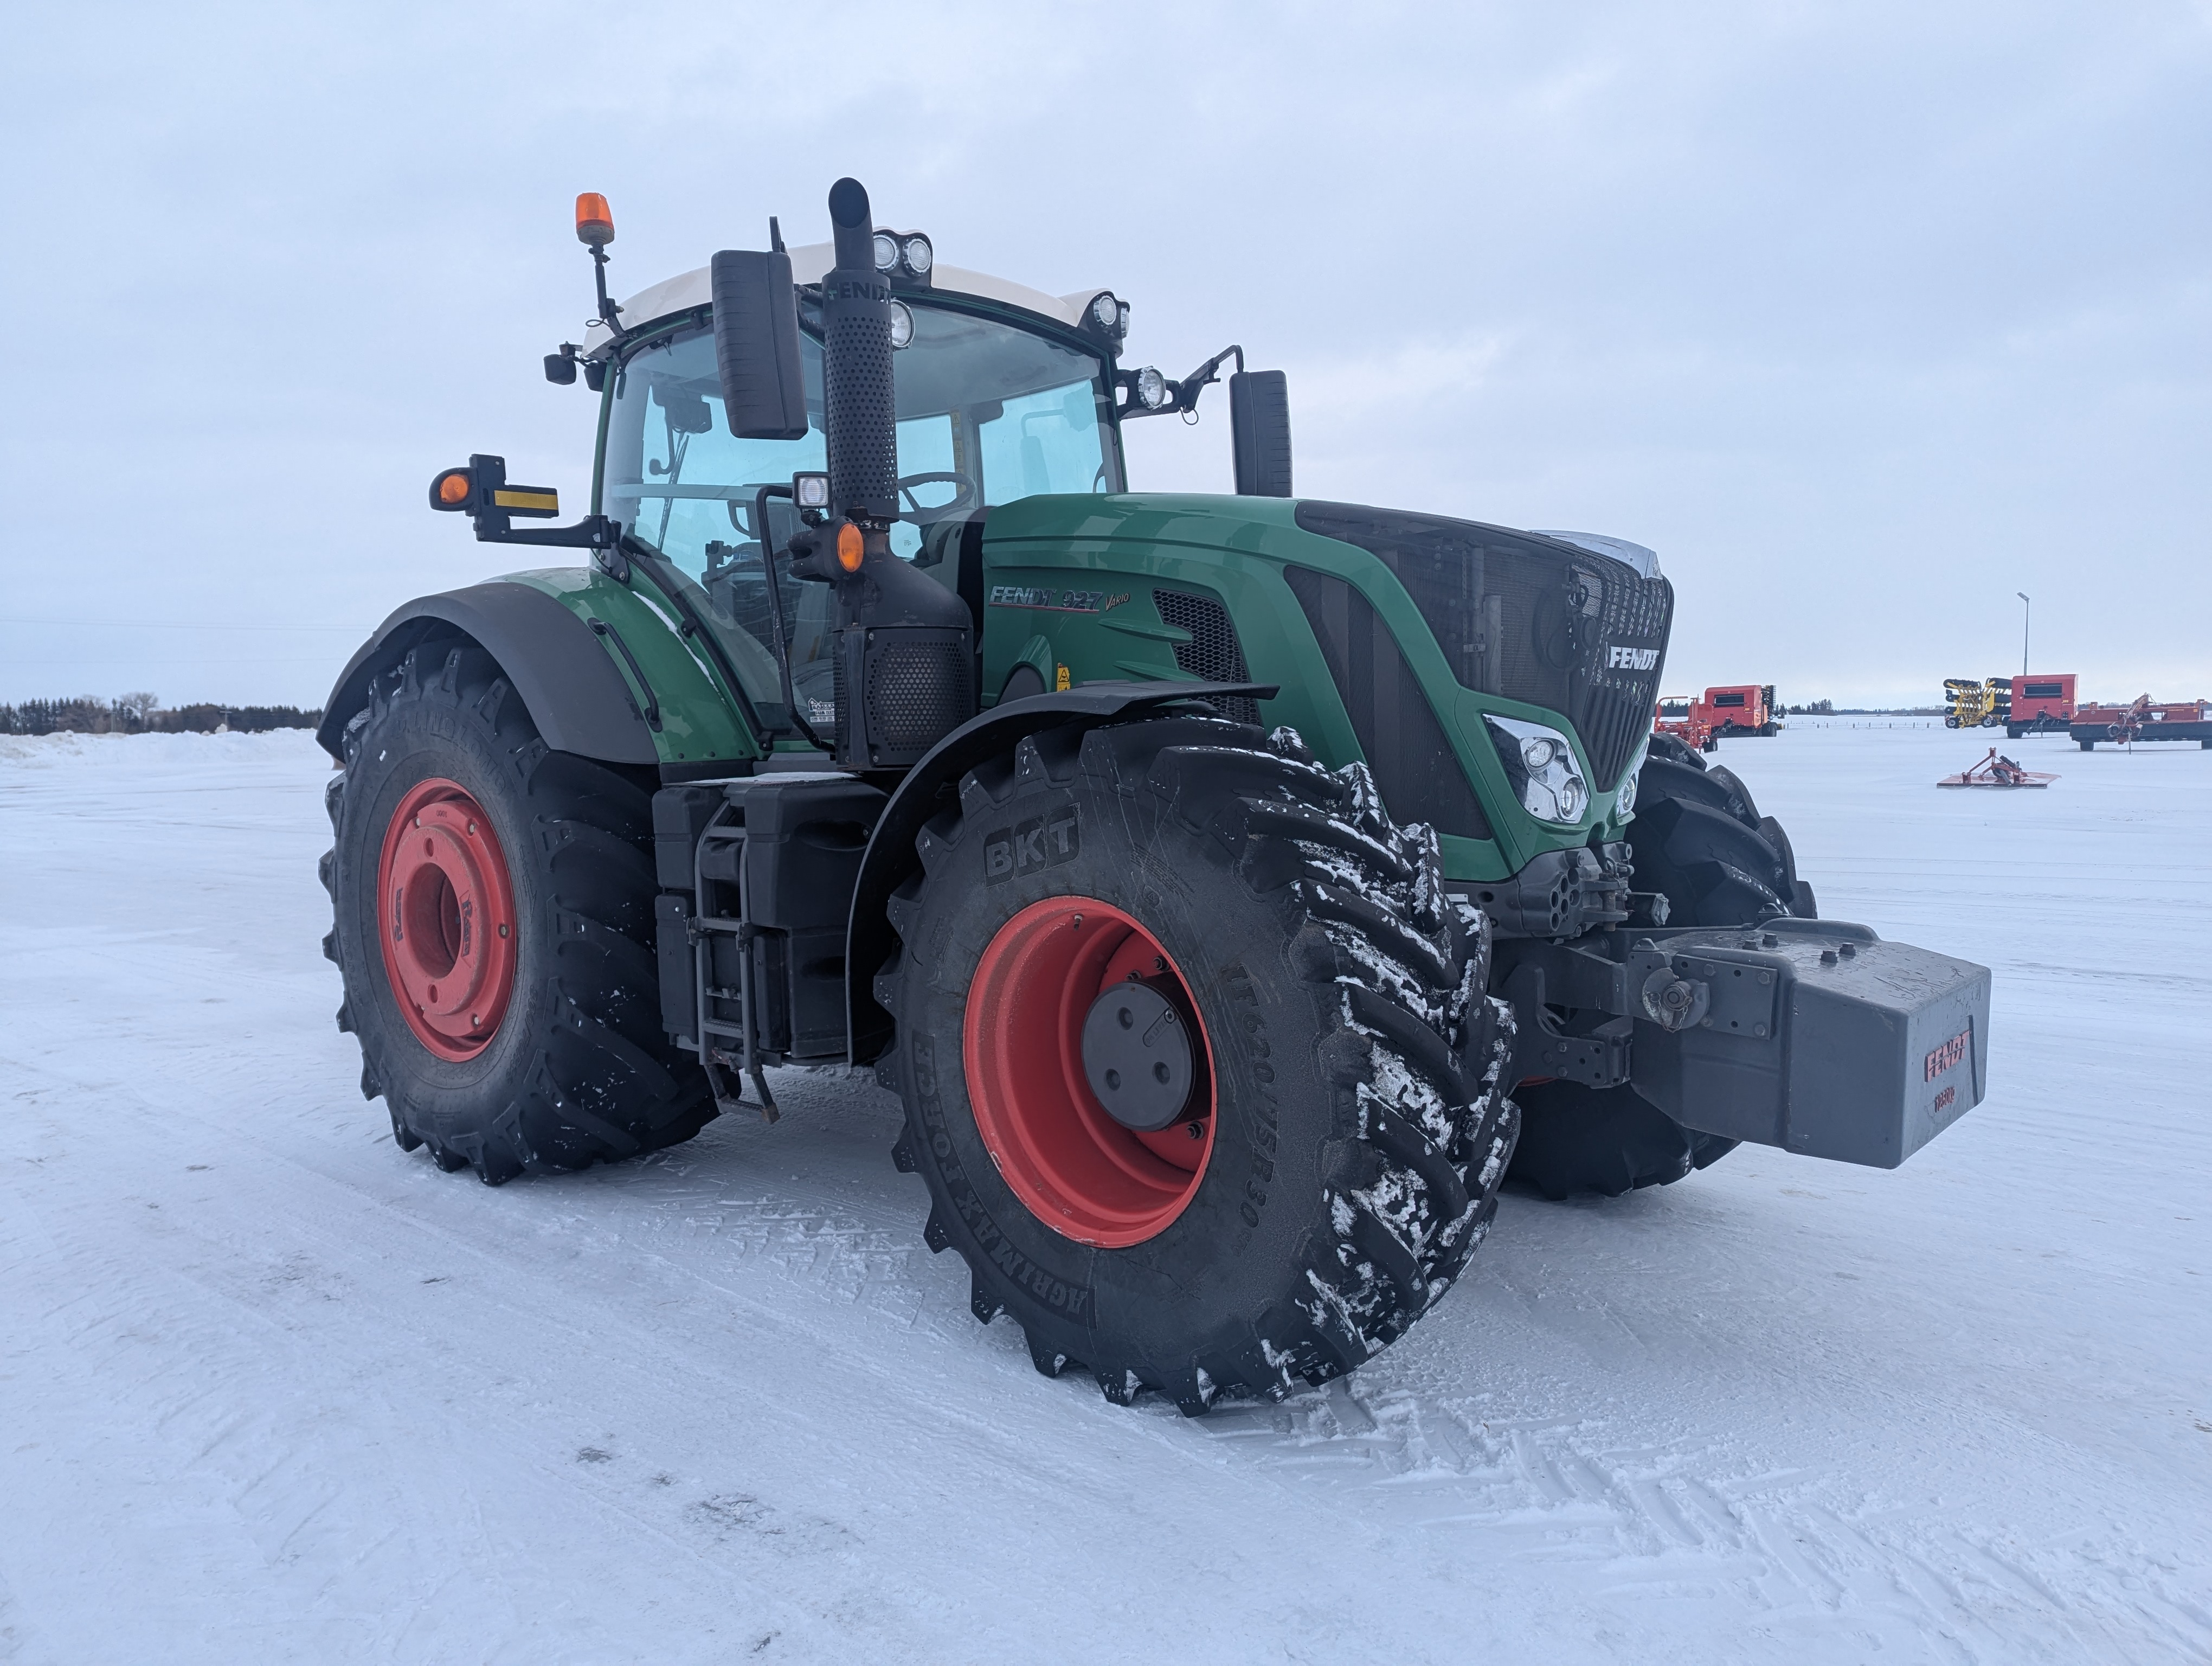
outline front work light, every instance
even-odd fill
[[[1119,326],[1121,312],[1119,301],[1109,292],[1101,292],[1090,304],[1093,319],[1099,329],[1112,331]]]
[[[601,249],[614,240],[615,231],[609,205],[605,195],[595,192],[584,192],[577,197],[575,204],[575,228],[579,240],[595,249]]]
[[[902,258],[907,271],[917,277],[927,277],[933,266],[933,248],[927,235],[914,234],[907,236],[902,246]]]
[[[830,505],[830,477],[826,472],[803,472],[793,475],[793,489],[794,503],[800,510],[826,510]]]
[[[893,301],[890,304],[890,340],[894,350],[902,350],[910,345],[914,338],[915,323],[913,313],[903,302]]]
[[[872,235],[872,259],[877,270],[887,273],[895,269],[898,263],[899,251],[896,239],[889,233],[878,231]]]
[[[1170,397],[1170,392],[1166,378],[1156,367],[1147,366],[1136,372],[1132,384],[1137,398],[1147,410],[1158,410],[1166,405]]]
[[[1590,793],[1568,738],[1559,731],[1543,725],[1490,714],[1485,720],[1502,763],[1526,810],[1540,821],[1569,824],[1578,823],[1590,803]]]

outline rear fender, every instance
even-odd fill
[[[873,980],[896,945],[886,914],[890,894],[921,865],[915,840],[929,818],[957,803],[958,783],[964,775],[988,759],[1009,751],[1027,736],[1069,725],[1089,728],[1156,714],[1212,696],[1237,695],[1267,700],[1278,693],[1274,685],[1187,682],[1101,682],[1006,702],[988,709],[945,737],[900,782],[877,823],[860,867],[847,933],[847,1008],[851,1062],[864,1065],[878,1058],[891,1039],[893,1019],[874,998]]]
[[[371,682],[442,626],[461,632],[490,654],[528,709],[549,747],[618,765],[675,766],[687,774],[758,757],[761,750],[721,683],[672,626],[665,608],[647,593],[586,569],[559,569],[506,577],[413,600],[394,611],[348,663],[326,702],[317,740],[340,763],[349,721],[368,703]]]

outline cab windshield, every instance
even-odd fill
[[[721,641],[763,721],[777,731],[791,728],[774,659],[768,587],[754,516],[759,489],[825,466],[821,343],[810,329],[800,341],[810,430],[802,440],[772,441],[735,439],[725,422],[711,331],[702,327],[661,338],[630,356],[617,371],[605,450],[600,511],[667,563]],[[900,512],[891,545],[904,558],[936,561],[980,509],[1037,494],[1116,492],[1123,489],[1106,368],[1094,355],[994,319],[913,301],[914,340],[894,357]],[[830,587],[792,580],[786,570],[778,584],[799,714],[815,724],[830,721],[835,711],[830,635],[836,620]],[[779,548],[797,525],[788,499],[769,501],[768,531]]]

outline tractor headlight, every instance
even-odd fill
[[[1556,824],[1577,824],[1590,803],[1590,791],[1567,737],[1555,728],[1492,714],[1485,718],[1498,754],[1526,809],[1538,819]]]

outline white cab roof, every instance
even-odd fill
[[[1092,301],[1103,289],[1094,287],[1056,296],[992,276],[939,264],[931,271],[931,291],[963,294],[1020,307],[1074,328]],[[621,302],[623,319],[639,324],[710,303],[709,269],[703,266],[645,289]],[[789,247],[793,279],[799,284],[818,283],[833,266],[834,245],[824,243]],[[587,355],[601,350],[611,340],[612,332],[596,320],[587,328],[584,345]]]

